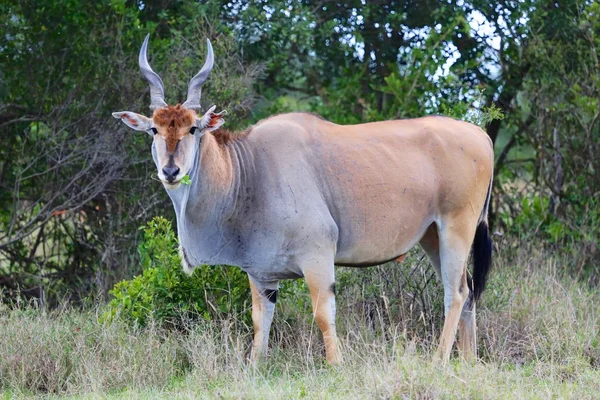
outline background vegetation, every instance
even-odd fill
[[[231,1],[160,0],[156,1],[4,0],[0,6],[0,250],[0,387],[15,394],[96,392],[130,390],[143,396],[170,397],[174,391],[193,398],[205,390],[216,395],[271,397],[363,393],[368,396],[417,396],[502,397],[502,393],[565,395],[575,388],[583,398],[599,388],[598,287],[600,283],[600,76],[600,3],[586,0],[497,2],[470,0],[347,1],[341,2],[297,0]],[[342,124],[443,114],[480,124],[495,143],[496,167],[490,218],[495,238],[496,258],[492,280],[480,308],[479,350],[486,364],[437,370],[423,359],[437,339],[442,318],[440,289],[426,260],[417,249],[403,263],[359,271],[338,269],[340,322],[349,362],[343,370],[322,372],[320,343],[310,317],[308,296],[302,282],[284,284],[273,332],[277,362],[256,370],[243,365],[250,333],[248,284],[239,269],[202,268],[190,280],[181,274],[172,225],[174,217],[168,197],[154,177],[147,136],[130,132],[109,115],[122,109],[148,113],[148,88],[137,68],[138,49],[146,33],[151,33],[150,60],[165,82],[167,103],[182,101],[188,81],[203,63],[206,36],[215,46],[216,65],[203,91],[203,105],[228,109],[227,127],[239,130],[273,113],[305,110]],[[236,387],[241,378],[250,384]]]

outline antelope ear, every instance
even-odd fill
[[[145,131],[151,134],[151,132],[148,132],[152,126],[152,119],[139,114],[127,111],[122,112],[115,112],[111,114],[115,118],[120,119],[129,127],[135,130],[141,131]]]
[[[212,106],[202,117],[196,119],[196,125],[200,131],[207,132],[215,130],[222,126],[225,122],[223,118],[228,112],[224,110],[218,113],[213,112],[216,108],[216,106]]]

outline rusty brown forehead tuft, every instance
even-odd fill
[[[190,126],[194,123],[195,117],[194,113],[178,104],[175,106],[169,106],[155,110],[153,117],[154,123],[156,126],[167,129],[165,139],[167,143],[167,148],[169,152],[174,152],[177,144],[180,138],[180,128]]]

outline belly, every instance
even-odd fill
[[[376,265],[393,260],[406,253],[421,239],[426,230],[436,218],[436,197],[429,184],[426,185],[398,186],[394,190],[373,192],[363,196],[341,197],[345,201],[337,203],[335,219],[339,229],[336,256],[336,265]]]
[[[370,234],[364,230],[358,234],[356,229],[345,232],[341,229],[335,260],[336,265],[347,266],[359,266],[357,267],[378,265],[395,260],[400,261],[409,250],[417,244],[433,221],[433,218],[427,218],[415,223],[403,223],[401,220],[396,223],[388,223],[384,226],[380,226],[374,229]]]

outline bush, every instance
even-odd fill
[[[505,208],[499,212],[499,220],[506,232],[507,238],[503,243],[504,246],[513,245],[519,247],[522,242],[534,241],[547,244],[551,248],[562,248],[575,254],[579,262],[563,265],[565,271],[581,278],[592,285],[600,284],[600,270],[598,260],[600,260],[600,202],[593,198],[572,202],[564,201],[560,209],[556,212],[551,212],[549,195],[528,192],[519,190],[518,192],[509,192],[517,207]],[[516,238],[519,239],[515,241],[508,238]]]
[[[144,232],[144,239],[138,248],[143,273],[130,280],[124,280],[116,284],[111,293],[114,297],[104,315],[105,319],[121,318],[135,324],[146,325],[151,319],[167,327],[177,328],[183,326],[182,322],[197,319],[211,320],[219,314],[244,312],[240,317],[244,319],[250,319],[250,313],[244,311],[249,307],[250,297],[247,275],[237,268],[232,267],[203,265],[195,270],[192,276],[186,275],[183,271],[178,250],[178,243],[170,222],[162,217],[156,217],[145,226],[141,228]]]

